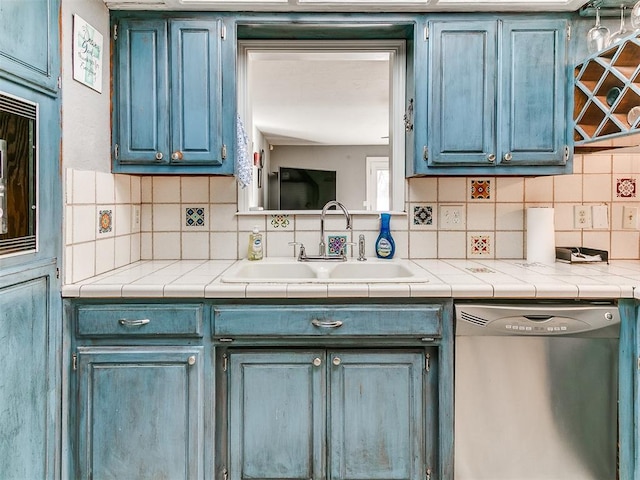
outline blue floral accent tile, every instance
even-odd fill
[[[333,256],[337,256],[347,252],[346,251],[347,237],[343,235],[328,235],[328,255]]]
[[[113,211],[109,209],[110,210],[99,210],[98,218],[99,232],[101,234],[112,232],[113,226]]]
[[[185,227],[205,227],[205,207],[185,207]]]
[[[433,207],[429,205],[430,206],[424,206],[414,206],[413,211],[413,225],[433,225]]]

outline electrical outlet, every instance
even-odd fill
[[[440,205],[440,228],[447,230],[463,230],[466,226],[466,222],[464,205]]]
[[[583,205],[574,205],[574,228],[579,229],[586,229],[591,228],[592,224],[591,212],[591,208]]]
[[[622,229],[637,229],[637,224],[638,208],[634,207],[624,206],[623,209],[623,214]]]
[[[140,222],[141,224],[140,213],[140,206],[138,205],[133,205],[131,211],[131,231],[134,232],[139,232],[141,227]]]

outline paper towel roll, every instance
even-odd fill
[[[555,241],[554,218],[554,208],[532,207],[527,209],[526,214],[526,222],[527,228],[526,237],[527,263],[533,263],[537,262],[547,264],[551,264],[555,263]]]

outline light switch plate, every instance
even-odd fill
[[[608,206],[606,205],[594,205],[592,208],[592,225],[594,229],[609,229]]]
[[[623,214],[622,229],[637,229],[637,225],[638,207],[623,206]]]

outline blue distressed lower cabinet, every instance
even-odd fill
[[[203,466],[202,375],[204,366],[203,347],[80,347],[77,354],[78,392],[77,420],[78,424],[78,478],[95,480],[145,478],[158,478],[175,480],[203,478]]]
[[[435,347],[422,350],[312,350],[228,351],[229,423],[228,478],[232,480],[259,479],[319,479],[330,478],[334,480],[391,478],[401,480],[423,480],[430,470],[436,445],[433,429],[435,409],[436,385],[429,377],[435,378],[437,374],[431,361],[435,356]]]

